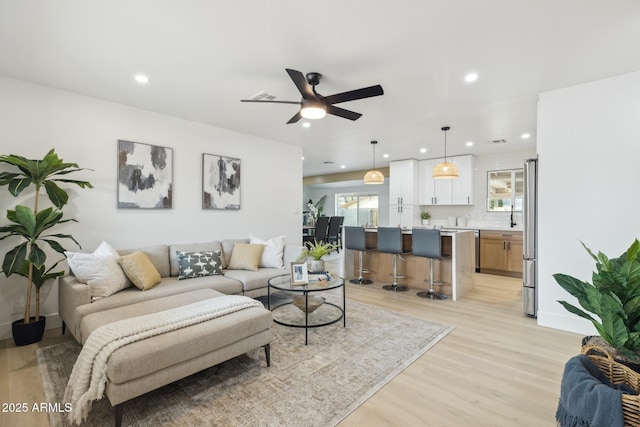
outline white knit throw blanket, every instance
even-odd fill
[[[241,296],[225,296],[210,299],[168,310],[118,321],[101,326],[92,332],[84,345],[78,358],[75,363],[65,391],[64,402],[71,403],[72,410],[68,413],[69,421],[79,424],[87,417],[92,401],[102,399],[107,380],[107,361],[113,352],[127,344],[167,332],[199,323],[250,307],[263,307],[262,303],[249,297]]]

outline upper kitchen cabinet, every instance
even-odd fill
[[[443,161],[443,158],[420,160],[419,165],[419,205],[473,205],[473,180],[475,163],[473,155],[465,155],[463,156],[449,157],[446,159],[458,167],[459,177],[455,179],[433,179],[432,172],[435,166]]]
[[[418,202],[418,161],[414,159],[397,161],[390,162],[389,195],[389,205],[416,205]]]

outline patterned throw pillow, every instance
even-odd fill
[[[179,267],[179,271],[178,280],[215,275],[222,275],[221,264],[221,253],[220,249],[215,251],[186,252],[180,251],[175,251],[178,257]]]

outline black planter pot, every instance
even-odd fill
[[[12,331],[14,342],[16,346],[22,346],[27,345],[41,341],[45,330],[46,322],[46,316],[40,316],[39,320],[35,322],[35,317],[30,317],[30,322],[25,324],[23,319],[12,322]]]

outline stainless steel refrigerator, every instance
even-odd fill
[[[524,188],[523,217],[524,229],[523,236],[524,240],[523,255],[523,307],[524,311],[529,317],[537,317],[537,205],[537,182],[538,158],[526,160],[524,166]]]

